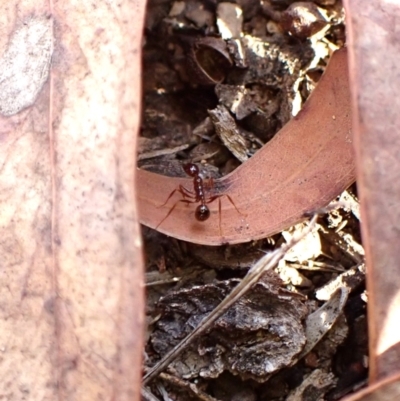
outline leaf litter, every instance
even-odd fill
[[[313,228],[296,246],[291,247],[309,226],[303,223],[269,238],[235,246],[207,247],[179,241],[143,227],[149,279],[153,283],[148,289],[148,330],[145,367],[146,392],[157,398],[227,400],[244,393],[248,400],[285,400],[336,399],[365,378],[367,370],[363,363],[367,354],[366,334],[356,332],[365,320],[364,283],[363,270],[357,267],[364,257],[360,238],[356,191],[355,185],[341,196],[345,205],[320,215]],[[288,8],[284,1],[264,2],[261,10],[259,2],[214,3],[205,1],[173,2],[150,2],[147,17],[146,44],[144,48],[144,104],[142,134],[146,144],[142,151],[151,156],[142,158],[139,167],[179,176],[181,160],[200,160],[205,171],[215,177],[229,172],[249,157],[293,116],[315,86],[332,50],[342,46],[345,40],[343,11],[339,2],[300,2],[303,7],[317,7],[328,22],[315,35],[301,40],[288,34],[281,25],[282,15]],[[270,258],[278,252],[280,261],[253,283],[250,290],[215,318],[215,309],[227,296],[229,300],[263,258]],[[154,367],[204,324],[203,333],[160,369],[165,372],[153,377]],[[227,46],[232,67],[227,68],[212,46],[202,44],[207,37],[219,38],[221,46]],[[222,81],[204,84],[207,67],[203,52],[213,59],[218,74],[225,74]],[[228,113],[231,134],[219,133],[218,109]],[[347,347],[356,347],[354,360],[344,356]],[[346,277],[354,270],[358,278],[349,284]],[[196,45],[195,64],[193,68],[193,49]],[[243,57],[252,48],[251,57]]]

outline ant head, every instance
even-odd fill
[[[203,221],[207,220],[210,216],[210,212],[209,208],[205,205],[202,205],[202,204],[198,206],[195,211],[195,218],[199,221]]]
[[[187,175],[191,176],[189,177],[194,177],[198,175],[199,173],[199,169],[196,164],[190,163],[185,163],[187,164],[183,164],[183,169]]]

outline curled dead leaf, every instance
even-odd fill
[[[210,203],[211,218],[201,223],[196,221],[194,217],[195,204],[178,203],[172,213],[157,229],[164,233],[189,242],[211,245],[245,242],[274,234],[304,219],[305,213],[325,206],[355,180],[354,158],[352,146],[350,98],[347,75],[347,51],[343,49],[335,53],[317,87],[296,117],[283,127],[277,135],[250,159],[229,175],[215,182],[215,186],[211,195],[229,195],[243,214],[241,216],[228,200],[223,200],[221,214],[222,230],[220,230],[218,202]],[[140,221],[151,228],[156,228],[171,208],[170,204],[160,207],[174,190],[181,185],[189,188],[194,184],[188,179],[171,178],[139,170],[138,177]],[[178,194],[170,202],[177,202]]]

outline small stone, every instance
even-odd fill
[[[169,15],[171,17],[176,17],[180,15],[181,15],[185,8],[185,2],[183,1],[177,1],[175,2],[174,2],[170,10]]]
[[[223,39],[239,38],[241,34],[242,30],[243,18],[243,14],[241,9],[238,5],[231,3],[227,3],[219,3],[217,9],[217,25],[220,33]]]
[[[281,22],[283,29],[289,32],[294,36],[300,39],[306,39],[312,36],[324,28],[328,23],[320,12],[315,4],[306,2],[297,2],[292,4],[282,13]]]

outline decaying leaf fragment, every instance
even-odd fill
[[[305,323],[306,327],[305,331],[307,338],[307,343],[301,354],[302,357],[312,350],[318,342],[326,335],[340,316],[347,300],[350,291],[346,287],[341,287],[333,294],[330,300],[313,313],[308,316]]]
[[[251,378],[258,381],[265,381],[270,375],[283,368],[292,365],[303,348],[306,341],[302,322],[307,314],[308,308],[302,299],[274,284],[259,281],[250,291],[237,302],[217,321],[209,332],[191,346],[169,366],[182,378],[205,377],[216,377],[226,370],[244,379]],[[154,350],[163,355],[176,345],[194,329],[231,291],[240,282],[237,278],[226,281],[196,286],[171,293],[160,300],[159,306],[162,310],[162,315],[152,336],[151,340]]]
[[[239,161],[244,162],[249,158],[248,154],[249,152],[248,147],[246,141],[240,133],[233,118],[230,114],[226,107],[222,106],[217,106],[216,108],[208,112],[211,120],[213,123],[217,134],[225,145]]]
[[[293,391],[292,392],[287,399],[287,401],[305,401],[310,400],[309,395],[311,392],[313,400],[319,400],[323,397],[327,390],[331,388],[335,385],[337,381],[332,373],[327,373],[319,369],[316,369],[304,380],[302,384]]]

